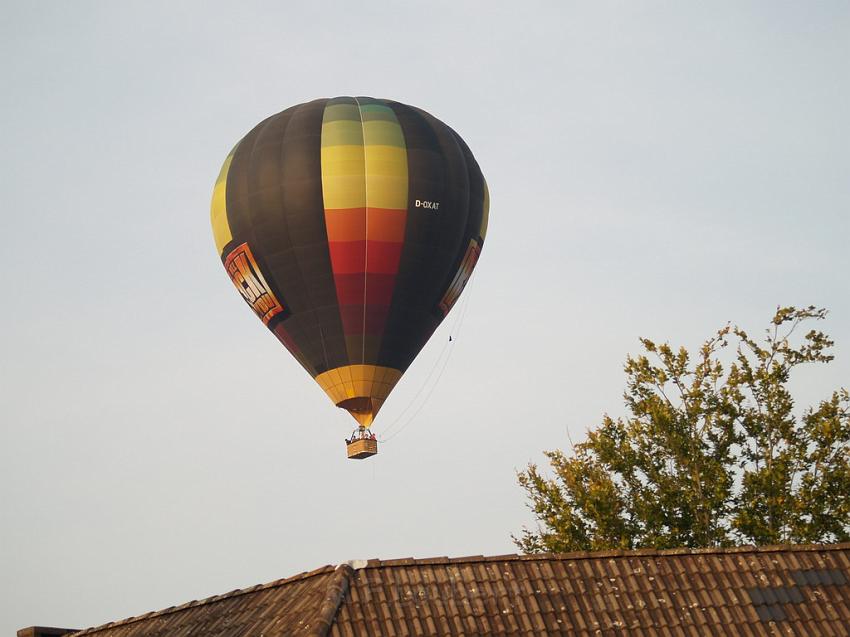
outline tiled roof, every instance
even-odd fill
[[[425,635],[553,635],[627,635],[676,637],[689,635],[730,634],[748,637],[784,635],[845,637],[850,635],[850,544],[666,551],[647,550],[517,556],[375,560],[326,567],[282,580],[74,633],[96,637],[189,636],[223,637],[301,635],[326,635],[338,637]]]

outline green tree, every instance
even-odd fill
[[[554,474],[549,478],[533,463],[517,475],[537,520],[537,530],[524,529],[515,542],[524,552],[723,546],[751,544],[830,542],[850,540],[850,396],[844,388],[797,416],[788,385],[793,368],[805,363],[828,363],[833,357],[827,353],[833,342],[823,333],[813,329],[801,337],[794,334],[802,323],[824,319],[824,309],[787,307],[778,309],[763,340],[757,341],[740,328],[727,326],[705,342],[696,354],[641,338],[644,354],[627,358],[626,418],[605,417],[569,455],[559,450],[545,452]]]

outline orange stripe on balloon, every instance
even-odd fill
[[[362,241],[366,239],[366,207],[361,208],[337,209],[325,209],[325,218],[328,237],[329,242],[348,241]]]
[[[406,210],[376,208],[368,207],[368,232],[366,222],[366,208],[330,209],[325,209],[325,219],[329,241],[357,241],[366,239],[367,232],[370,241],[394,242],[403,242],[407,215]]]
[[[368,238],[370,241],[393,242],[402,243],[404,239],[407,213],[406,209],[394,209],[376,208],[370,207],[368,214]]]

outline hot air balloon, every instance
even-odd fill
[[[349,441],[349,457],[362,458],[377,453],[377,443],[368,429],[397,382],[457,300],[476,266],[487,230],[489,198],[486,182],[472,153],[457,132],[423,110],[394,101],[364,97],[339,97],[298,104],[262,121],[237,143],[225,160],[213,192],[211,218],[215,244],[227,272],[241,297],[338,407],[347,410],[358,423],[359,433]]]

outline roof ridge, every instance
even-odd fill
[[[262,590],[266,590],[320,575],[334,569],[333,565],[328,564],[310,571],[306,571],[295,575],[242,589],[235,589],[229,592],[183,603],[183,604],[162,609],[92,627],[85,628],[70,634],[65,637],[77,637],[92,634],[106,629],[129,624],[182,611],[194,607],[218,602]]]
[[[350,588],[350,577],[354,570],[349,563],[341,563],[336,568],[326,590],[325,598],[320,608],[316,627],[309,633],[310,637],[326,637],[335,621],[339,609]]]
[[[386,560],[374,559],[367,560],[364,568],[372,568],[429,565],[507,561],[530,561],[558,559],[563,560],[576,560],[622,557],[665,556],[763,553],[780,552],[804,552],[846,550],[850,549],[850,542],[824,544],[804,544],[748,545],[725,547],[689,548],[685,547],[662,549],[645,548],[637,549],[619,549],[592,551],[579,551],[559,553],[507,554],[491,556],[475,555],[452,557],[448,556],[424,558],[406,557]]]
[[[662,549],[645,548],[641,549],[623,549],[526,555],[519,555],[518,559],[545,559],[546,557],[560,559],[595,559],[608,557],[653,556],[710,555],[754,554],[759,553],[790,552],[808,552],[842,550],[850,550],[850,542],[828,544],[802,544],[748,545],[720,547],[689,548],[685,547]]]

